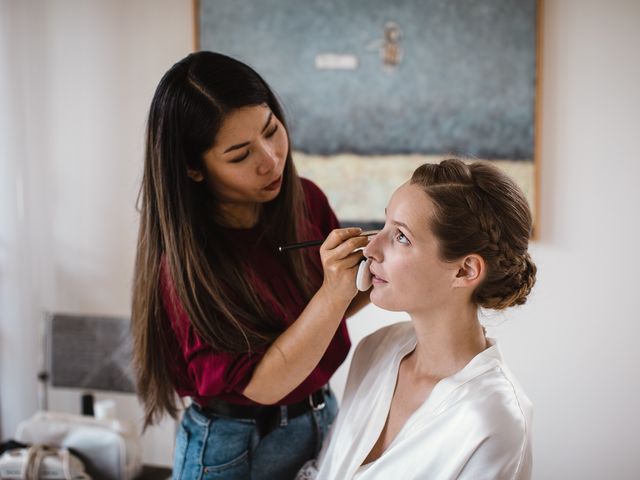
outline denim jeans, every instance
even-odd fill
[[[185,410],[177,435],[174,456],[173,479],[198,480],[283,480],[292,479],[305,462],[315,457],[319,451],[337,412],[337,403],[332,391],[325,394],[326,404],[323,410],[311,411],[289,420],[286,415],[286,409],[282,408],[281,420],[278,428],[261,438],[256,427],[255,420],[227,418],[203,412],[198,405],[193,404]]]

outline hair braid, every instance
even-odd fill
[[[524,195],[513,181],[494,166],[485,162],[476,162],[468,165],[457,159],[448,159],[437,165],[427,164],[420,167],[413,174],[411,182],[422,186],[434,203],[436,213],[431,221],[433,230],[439,241],[441,254],[444,259],[454,260],[473,252],[483,257],[487,268],[486,277],[473,294],[473,300],[480,306],[493,309],[501,309],[524,303],[534,284],[537,270],[527,250],[532,221],[530,212]]]

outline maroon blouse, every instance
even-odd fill
[[[181,396],[189,396],[200,403],[207,403],[207,398],[216,397],[236,404],[256,404],[242,394],[265,350],[244,354],[229,354],[214,350],[201,339],[192,326],[176,294],[166,268],[162,268],[160,283],[163,304],[175,335],[175,353],[169,366],[177,392]],[[246,259],[253,270],[252,275],[257,293],[269,311],[282,322],[283,331],[299,317],[306,305],[290,274],[280,259],[282,255],[260,238],[260,228],[245,229],[225,229],[229,240],[246,254]],[[320,362],[304,381],[278,403],[285,405],[298,402],[326,383],[346,358],[351,345],[344,317]],[[339,223],[323,192],[309,180],[301,179],[306,199],[310,223],[308,239],[325,238],[332,229],[339,228]],[[311,273],[313,283],[318,289],[322,282],[319,248],[315,246],[311,253],[318,273]]]

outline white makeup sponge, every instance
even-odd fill
[[[365,259],[360,262],[356,278],[356,286],[359,291],[367,291],[372,285],[372,277],[369,268],[371,263],[371,259]]]

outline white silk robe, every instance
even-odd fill
[[[341,407],[330,437],[319,458],[317,480],[373,479],[396,480],[423,479],[443,480],[454,479],[530,479],[532,463],[531,452],[531,433],[532,405],[503,361],[495,341],[489,339],[490,347],[476,356],[459,372],[438,382],[425,402],[414,412],[382,455],[374,462],[361,466],[383,429],[388,415],[401,359],[416,348],[416,336],[411,322],[403,322],[386,327],[363,339],[354,354]]]

